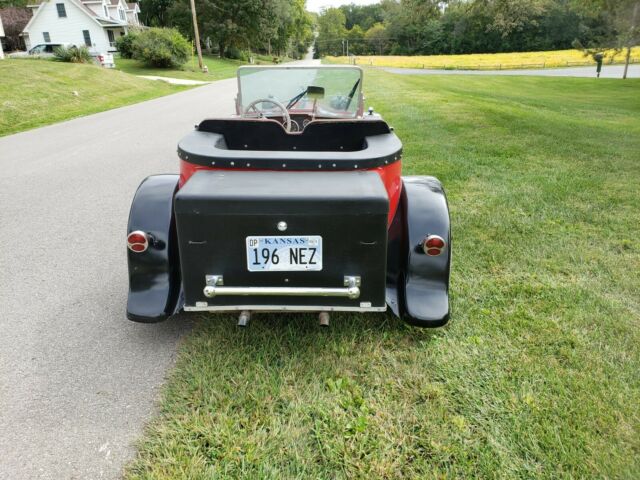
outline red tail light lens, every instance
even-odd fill
[[[443,238],[437,235],[429,235],[422,241],[422,246],[424,253],[430,256],[437,256],[443,253],[446,247],[446,243]]]
[[[137,230],[130,233],[127,238],[127,245],[128,249],[136,253],[141,253],[147,250],[149,245],[149,236],[145,232]]]

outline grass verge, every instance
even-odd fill
[[[239,66],[248,64],[242,61],[227,59],[222,59],[213,56],[203,55],[203,63],[208,67],[208,73],[201,72],[198,67],[197,58],[193,57],[189,62],[179,69],[174,69],[154,68],[148,67],[136,60],[119,58],[116,59],[116,68],[121,71],[135,75],[150,75],[194,80],[205,81],[213,81],[227,78],[234,77]],[[256,56],[256,64],[273,64],[272,59],[271,60],[264,56]],[[281,61],[288,61],[286,58]]]
[[[488,70],[534,68],[546,68],[588,65],[596,65],[591,57],[585,57],[581,51],[575,50],[561,50],[557,51],[525,52],[480,54],[440,55],[418,56],[355,56],[357,65],[366,65],[382,67],[409,68]],[[624,63],[626,51],[606,50],[604,64]],[[349,64],[350,60],[346,57],[326,57],[327,62]],[[632,62],[640,62],[640,46],[632,49]]]
[[[164,82],[155,82],[137,78],[122,72],[106,70],[96,66],[56,62],[45,60],[23,59],[4,59],[0,64],[0,136],[17,132],[150,99],[184,90],[185,87],[170,85]]]
[[[447,188],[453,225],[452,321],[447,327],[433,331],[413,329],[386,315],[333,315],[332,327],[322,330],[313,315],[257,315],[248,330],[237,329],[231,316],[203,316],[183,345],[162,399],[160,415],[148,427],[137,457],[126,470],[126,479],[285,478],[629,478],[640,478],[640,243],[640,167],[640,81],[497,77],[397,76],[376,70],[366,74],[367,102],[382,112],[404,142],[404,174],[436,174]]]
[[[149,75],[176,78],[205,81],[214,81],[235,76],[238,67],[246,63],[235,60],[214,58],[209,56],[204,56],[203,61],[210,71],[206,74],[201,72],[198,68],[197,59],[193,59],[188,63],[179,69],[154,68],[148,67],[134,59],[130,59],[116,58],[116,69],[134,75]]]

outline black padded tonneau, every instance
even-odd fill
[[[178,154],[181,159],[197,165],[219,168],[243,168],[277,170],[314,170],[333,171],[376,168],[400,160],[402,143],[384,121],[350,120],[339,120],[311,122],[301,134],[287,134],[278,122],[271,120],[225,119],[225,120],[204,120],[197,130],[184,137],[178,145]]]

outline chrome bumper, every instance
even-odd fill
[[[205,297],[210,298],[218,296],[295,296],[322,297],[346,297],[350,299],[357,299],[360,295],[361,278],[358,276],[344,276],[344,288],[306,287],[248,287],[224,286],[223,276],[219,275],[206,275],[206,285],[203,291]]]

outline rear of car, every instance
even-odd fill
[[[132,202],[127,233],[129,276],[128,319],[143,322],[158,322],[182,310],[208,312],[240,311],[238,325],[245,325],[252,311],[316,311],[325,326],[332,311],[381,312],[388,310],[412,325],[438,328],[449,320],[450,227],[447,201],[441,183],[431,176],[402,177],[402,144],[391,127],[372,111],[364,115],[362,70],[356,67],[325,67],[242,67],[238,72],[239,87],[235,117],[204,119],[178,143],[180,175],[152,175],[141,183]]]
[[[329,172],[201,171],[196,173],[175,196],[175,210],[184,296],[184,309],[188,311],[245,310],[294,311],[385,311],[385,279],[388,197],[379,176],[372,172]]]

